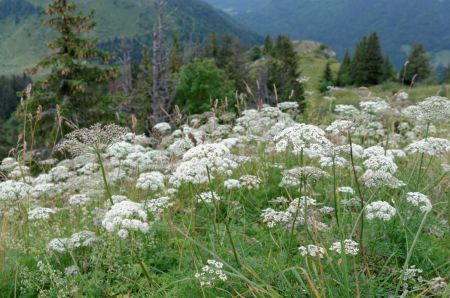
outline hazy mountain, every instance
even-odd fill
[[[49,29],[41,25],[43,17],[41,11],[49,0],[0,0],[0,73],[19,72],[28,67],[32,66],[39,58],[48,53],[46,43],[52,39],[54,33]],[[99,38],[99,42],[110,46],[115,43],[122,37],[132,39],[136,38],[141,42],[149,42],[155,16],[154,0],[98,0],[92,1],[76,0],[79,9],[87,12],[95,9],[97,26],[93,35]],[[239,24],[228,15],[199,0],[170,0],[167,8],[168,16],[168,27],[170,31],[178,31],[183,40],[202,41],[213,32],[223,33],[227,32],[240,38],[244,43],[251,44],[262,41],[261,37]]]
[[[450,0],[299,0],[270,0],[270,4],[263,0],[241,0],[241,5],[248,4],[254,5],[249,13],[240,13],[234,17],[261,34],[271,34],[288,33],[292,38],[316,40],[327,44],[342,55],[346,48],[353,48],[355,44],[362,36],[374,31],[378,32],[385,50],[398,66],[403,63],[409,46],[416,42],[422,42],[434,55],[434,64],[445,64],[450,62]],[[205,0],[219,7],[227,6],[229,2],[239,2],[227,0]]]

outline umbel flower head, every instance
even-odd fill
[[[324,131],[317,126],[305,124],[301,123],[302,124],[296,124],[283,130],[283,131],[274,137],[273,140],[275,143],[275,148],[277,152],[283,152],[290,148],[294,154],[299,154],[303,151],[308,154],[315,154],[317,155],[331,147],[331,142],[327,139]]]
[[[66,135],[62,142],[57,145],[56,150],[69,152],[73,156],[77,156],[88,153],[97,152],[103,152],[112,144],[120,140],[129,130],[115,124],[110,124],[103,126],[98,122],[89,128],[78,129]]]
[[[149,225],[147,222],[147,214],[142,204],[137,203],[130,201],[123,201],[113,205],[111,209],[106,213],[104,218],[102,222],[102,226],[109,232],[117,232],[118,236],[122,238],[127,238],[129,234],[129,231],[139,231],[143,233],[147,233],[149,229]]]
[[[404,149],[409,153],[420,153],[432,156],[442,155],[450,151],[450,141],[446,139],[430,137],[430,138],[425,139],[413,142]]]

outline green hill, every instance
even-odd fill
[[[43,17],[41,11],[47,1],[37,0],[0,0],[0,54],[0,73],[17,73],[28,67],[32,66],[38,59],[47,53],[46,43],[52,38],[52,32],[41,24]],[[141,43],[150,41],[155,15],[154,0],[104,0],[88,1],[76,0],[79,9],[86,11],[95,10],[97,26],[93,35],[99,38],[99,43],[109,43],[120,38],[138,39]],[[238,37],[246,44],[253,44],[261,41],[260,36],[251,32],[225,14],[198,0],[169,0],[167,11],[167,22],[169,31],[179,31],[182,39],[197,42],[204,40],[210,33],[215,32],[220,34],[229,33]]]

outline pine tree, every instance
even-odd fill
[[[355,85],[360,86],[366,84],[368,77],[366,63],[367,63],[368,41],[367,37],[365,35],[357,46],[352,61],[351,70],[351,74],[352,80]]]
[[[218,36],[216,32],[214,32],[209,36],[209,40],[205,47],[204,54],[205,57],[210,58],[217,60],[219,56],[219,43]]]
[[[333,77],[331,67],[331,63],[329,62],[327,62],[319,85],[319,91],[323,93],[327,91],[329,86],[333,86]]]
[[[181,47],[179,34],[180,33],[176,32],[172,35],[172,41],[170,54],[169,63],[169,69],[170,73],[178,73],[183,63],[182,62],[182,49]]]
[[[301,108],[303,108],[304,100],[304,89],[302,84],[297,81],[300,75],[297,53],[295,52],[293,43],[288,37],[280,35],[277,39],[272,55],[272,59],[268,62],[268,70],[269,74],[268,83],[268,89],[273,90],[276,88],[279,100],[284,101],[291,100],[295,100],[299,102]]]
[[[351,58],[348,50],[346,50],[344,58],[340,66],[337,77],[336,85],[339,86],[347,86],[352,84],[351,70],[352,64]]]
[[[139,65],[136,81],[135,88],[135,92],[134,96],[138,102],[138,106],[147,114],[151,114],[151,109],[150,105],[152,92],[153,83],[152,70],[152,63],[151,59],[150,50],[146,45],[142,49],[142,59]]]
[[[391,81],[395,80],[396,76],[396,72],[395,69],[388,56],[385,56],[383,60],[382,71],[381,81],[384,82]]]
[[[426,52],[424,46],[419,43],[414,45],[410,54],[407,61],[401,71],[401,79],[404,84],[410,85],[413,81],[418,82],[426,80],[432,78],[433,74],[432,67],[430,63],[430,59]]]
[[[271,55],[272,51],[274,47],[272,37],[269,35],[268,34],[265,38],[263,52],[264,55]]]
[[[364,83],[370,85],[375,85],[381,83],[382,79],[383,71],[383,58],[380,44],[378,36],[376,33],[372,33],[367,40],[367,51],[365,55],[365,61],[366,75]]]
[[[42,121],[50,124],[46,128],[43,124],[42,131],[46,136],[53,125],[56,105],[60,105],[62,116],[79,126],[86,126],[96,122],[108,120],[114,118],[113,107],[107,94],[107,83],[116,78],[116,71],[108,66],[98,64],[109,61],[109,55],[96,48],[96,40],[89,40],[83,37],[95,27],[93,11],[87,15],[77,12],[76,7],[70,0],[53,0],[44,10],[47,20],[43,23],[58,32],[58,36],[49,45],[52,54],[42,59],[36,66],[29,70],[30,74],[35,74],[42,69],[50,69],[50,73],[42,80],[34,84],[32,98],[26,105],[28,110],[35,110],[40,105],[44,111],[42,115],[50,116]]]

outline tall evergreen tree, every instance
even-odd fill
[[[378,36],[376,33],[372,33],[367,40],[367,51],[365,55],[365,63],[366,73],[365,84],[371,85],[375,85],[381,83],[382,79],[383,71],[383,58],[380,44]]]
[[[79,126],[85,126],[99,121],[112,119],[114,106],[110,103],[110,99],[107,95],[107,85],[116,75],[116,71],[112,68],[100,64],[108,61],[109,55],[96,48],[96,40],[91,40],[84,38],[95,26],[93,11],[86,16],[76,11],[76,7],[70,0],[53,0],[44,10],[47,17],[44,24],[58,32],[57,38],[48,45],[52,53],[40,61],[36,66],[29,70],[32,75],[43,69],[50,69],[50,73],[44,76],[43,80],[36,82],[33,87],[33,94],[30,101],[26,104],[28,111],[37,109],[40,105],[43,110],[42,116],[49,116],[43,120],[42,127],[43,134],[48,134],[54,124],[55,108],[57,104],[61,107],[62,116]]]
[[[170,51],[169,64],[169,69],[170,73],[178,73],[183,63],[182,62],[182,47],[181,47],[179,34],[180,33],[176,32],[172,35],[172,42]]]
[[[280,35],[277,39],[273,50],[272,57],[268,64],[268,70],[269,74],[268,85],[269,90],[274,90],[274,86],[276,88],[279,100],[283,101],[292,100],[298,101],[301,108],[303,108],[304,100],[304,89],[302,84],[297,81],[300,75],[297,52],[296,54],[292,41],[286,36]]]
[[[432,78],[433,74],[432,67],[430,63],[430,59],[426,52],[424,46],[419,43],[414,45],[410,54],[405,64],[400,73],[401,79],[405,84],[410,85],[413,81],[418,82],[426,80]]]
[[[352,60],[351,71],[351,76],[353,83],[359,86],[364,85],[367,81],[367,70],[366,65],[367,57],[368,39],[364,36],[357,46]]]
[[[331,67],[331,63],[329,62],[327,62],[321,79],[319,85],[319,91],[323,93],[327,91],[329,86],[333,86],[333,77]]]
[[[209,36],[209,40],[205,47],[204,54],[204,56],[208,58],[212,58],[216,60],[218,59],[219,55],[220,48],[219,47],[219,40],[218,36],[216,32],[214,32]]]
[[[352,80],[351,71],[352,63],[349,52],[350,51],[346,50],[344,58],[340,66],[337,77],[336,85],[339,86],[345,86],[350,85],[352,84]]]
[[[391,62],[388,56],[385,56],[383,60],[382,70],[382,74],[381,79],[382,77],[382,82],[392,81],[396,79],[396,72],[395,68]]]
[[[271,54],[274,47],[273,40],[271,36],[269,35],[268,34],[265,38],[263,52],[264,55],[269,55]]]

